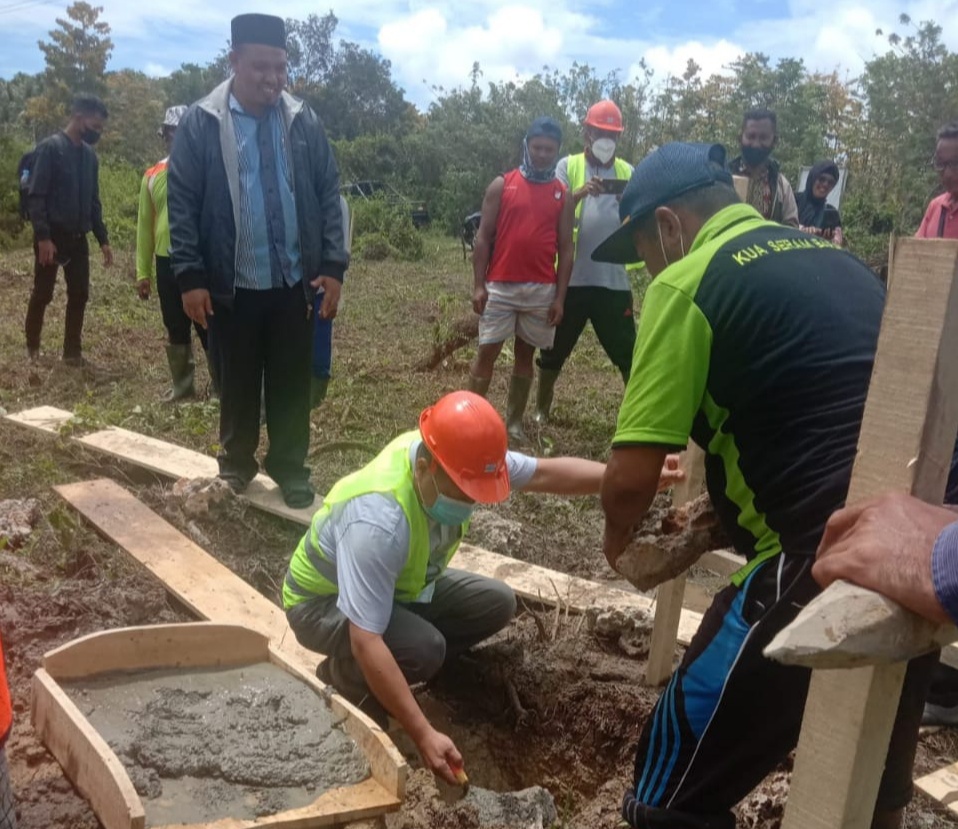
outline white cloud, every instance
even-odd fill
[[[169,75],[172,70],[158,63],[153,62],[149,62],[143,67],[143,71],[147,76],[161,78]]]
[[[692,40],[672,46],[655,46],[646,50],[643,55],[647,65],[655,74],[655,78],[662,79],[670,75],[681,76],[686,70],[689,61],[693,60],[700,68],[704,77],[714,74],[721,74],[727,66],[743,54],[747,50],[741,46],[724,39],[710,44],[705,44],[698,40]],[[638,65],[631,67],[630,78],[638,75]]]
[[[547,64],[554,65],[566,62],[563,28],[552,22],[547,23],[542,11],[533,4],[503,6],[492,10],[484,19],[463,22],[461,15],[450,14],[434,4],[405,16],[400,16],[379,28],[378,45],[384,57],[389,58],[398,77],[415,92],[415,88],[423,79],[431,83],[455,86],[465,83],[474,63],[480,63],[484,80],[497,81],[537,71]]]

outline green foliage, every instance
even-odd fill
[[[9,135],[0,134],[0,250],[7,250],[30,243],[28,228],[19,215],[18,181],[16,175],[17,165],[22,154],[28,150],[30,145],[26,142]]]
[[[121,159],[101,158],[99,183],[104,219],[113,247],[119,249],[132,249],[135,245],[138,196],[142,170]]]
[[[162,122],[165,108],[163,90],[157,82],[142,73],[128,70],[108,74],[107,80],[109,108],[111,114],[98,147],[101,153],[124,161],[143,171],[167,154],[165,148],[156,130]]]
[[[377,261],[391,257],[406,261],[419,261],[425,256],[422,236],[413,225],[408,209],[404,206],[393,204],[382,198],[367,199],[353,199],[350,205],[354,219],[354,249],[361,258]]]
[[[641,60],[630,80],[577,63],[564,70],[548,68],[524,80],[488,83],[476,63],[465,86],[451,89],[433,87],[435,101],[424,114],[415,111],[393,80],[390,62],[357,44],[335,39],[339,20],[332,12],[286,21],[289,38],[289,88],[317,109],[333,142],[343,180],[383,180],[411,199],[425,200],[436,227],[457,235],[465,215],[478,209],[490,180],[518,163],[523,134],[534,117],[549,113],[564,126],[563,154],[582,150],[581,123],[590,104],[611,97],[623,111],[624,129],[618,143],[618,155],[635,164],[652,148],[672,140],[722,141],[736,154],[743,111],[758,105],[778,112],[780,140],[775,153],[786,175],[796,184],[800,168],[826,157],[836,158],[850,169],[843,210],[847,238],[854,250],[869,259],[883,257],[889,232],[912,233],[938,184],[929,164],[939,123],[958,112],[958,55],[945,46],[939,24],[899,19],[903,32],[889,34],[857,80],[810,72],[799,57],[773,61],[762,53],[746,53],[719,73],[706,76],[692,59],[680,75],[656,79]],[[136,193],[135,179],[164,152],[154,133],[165,106],[196,101],[229,75],[228,53],[223,47],[205,64],[184,64],[167,78],[157,79],[127,70],[106,71],[113,44],[101,8],[77,0],[40,46],[48,66],[43,73],[0,80],[0,135],[11,139],[0,146],[0,248],[24,237],[14,217],[16,184],[7,173],[25,147],[63,125],[68,95],[82,89],[102,93],[112,113],[101,146],[104,206],[116,240],[132,240]],[[394,219],[386,206],[362,205],[371,227],[358,235],[356,255],[415,258],[421,256],[422,240],[404,216]]]
[[[56,130],[66,113],[68,104],[75,93],[84,92],[105,95],[107,87],[105,77],[107,64],[113,48],[109,24],[99,19],[104,7],[95,7],[82,0],[78,0],[66,8],[67,18],[56,18],[58,28],[51,30],[49,42],[39,41],[39,47],[44,55],[46,69],[43,75],[44,92],[27,102],[26,115],[40,137]]]

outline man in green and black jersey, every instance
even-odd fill
[[[598,260],[624,263],[644,259],[654,279],[644,299],[633,363],[602,488],[606,558],[614,564],[652,500],[665,455],[694,441],[706,451],[707,488],[724,528],[748,562],[716,597],[645,728],[637,750],[634,785],[626,794],[622,815],[634,827],[735,827],[731,809],[797,744],[810,672],[765,660],[761,650],[819,590],[810,573],[827,517],[845,502],[884,304],[884,289],[865,264],[825,240],[769,221],[735,196],[723,146],[674,143],[659,148],[638,165],[620,203],[621,227],[592,254]],[[911,664],[875,813],[875,826],[896,826],[911,794],[911,768],[932,655]]]

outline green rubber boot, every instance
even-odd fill
[[[166,351],[172,378],[172,387],[164,399],[169,402],[173,402],[194,397],[195,393],[194,379],[195,375],[195,365],[191,345],[166,345]]]
[[[523,429],[523,419],[531,389],[533,378],[520,376],[513,374],[510,381],[507,405],[506,422],[510,445],[520,446],[527,443],[527,439]]]
[[[539,425],[548,423],[550,419],[555,385],[560,373],[558,370],[539,368],[536,403],[534,419]]]
[[[478,377],[470,373],[469,378],[468,390],[477,394],[483,397],[486,397],[491,381],[492,377],[484,378]]]

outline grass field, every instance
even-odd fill
[[[302,532],[299,528],[231,501],[229,509],[200,518],[185,515],[165,480],[91,453],[70,442],[32,434],[0,420],[0,499],[37,498],[43,514],[34,533],[19,550],[0,549],[0,617],[17,718],[8,750],[22,829],[96,829],[98,823],[29,728],[29,679],[46,650],[87,632],[122,625],[187,620],[185,610],[59,502],[50,489],[53,484],[104,476],[114,478],[273,600],[277,600],[286,564]],[[640,685],[643,655],[555,623],[550,640],[543,642],[529,610],[476,667],[477,680],[462,678],[450,695],[431,698],[445,718],[454,707],[458,742],[506,776],[486,779],[486,785],[545,783],[560,802],[561,826],[615,826],[617,806],[629,775],[634,742],[656,694]],[[428,234],[424,262],[357,262],[350,268],[334,333],[333,379],[327,401],[313,413],[310,468],[318,492],[365,462],[393,436],[415,426],[420,410],[446,392],[465,387],[473,347],[465,345],[428,372],[417,368],[441,344],[470,323],[471,270],[455,240]],[[85,331],[85,351],[95,367],[78,371],[59,362],[65,295],[62,281],[48,311],[39,365],[27,362],[22,323],[32,283],[32,251],[23,250],[0,256],[0,406],[8,412],[48,404],[76,412],[70,430],[86,431],[113,424],[215,455],[218,436],[218,403],[206,397],[174,406],[160,401],[169,381],[158,302],[136,299],[131,253],[121,251],[110,271],[95,263]],[[601,552],[602,515],[597,498],[570,499],[516,494],[507,503],[478,513],[469,540],[498,552],[591,578],[613,580]],[[527,418],[533,453],[606,459],[623,386],[590,328],[585,334],[557,386],[553,423],[539,431]],[[741,826],[777,827],[787,779],[781,770],[740,810]],[[958,755],[954,737],[945,733],[924,739],[917,762],[924,772]],[[943,810],[916,799],[905,825],[929,828],[957,825]],[[393,829],[420,829],[445,822],[428,810],[417,818],[415,794]],[[512,353],[505,349],[489,397],[504,412]],[[200,359],[199,388],[206,389],[206,371]],[[634,284],[638,307],[646,284]],[[418,776],[413,791],[425,791]]]

